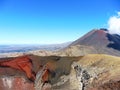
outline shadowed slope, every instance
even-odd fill
[[[110,35],[112,34],[107,34],[108,39],[111,43],[108,44],[107,47],[112,48],[113,48],[120,51],[120,36],[116,34]]]

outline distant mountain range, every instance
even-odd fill
[[[37,50],[42,50],[53,51],[61,49],[68,46],[71,42],[67,42],[67,43],[58,44],[54,44],[42,45],[27,45],[23,44],[19,45],[21,44],[17,45],[0,45],[0,53],[10,53],[14,52],[12,53],[17,52],[25,52]]]

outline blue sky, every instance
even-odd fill
[[[120,1],[118,0],[0,0],[0,44],[44,44],[61,43],[75,40],[82,36],[89,31],[94,28],[99,28],[103,27],[107,28],[107,23],[108,19],[119,11],[120,11]]]

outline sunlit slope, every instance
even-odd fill
[[[98,90],[118,90],[119,87],[120,89],[120,76],[119,78],[120,74],[120,57],[110,56],[111,55],[95,54],[89,55],[91,54],[84,56],[83,58],[78,61],[79,65],[80,65],[84,68],[90,73],[91,77],[91,82],[89,86],[93,88],[96,88]]]

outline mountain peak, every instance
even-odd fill
[[[114,55],[119,56],[120,52],[120,46],[119,48],[120,44],[120,41],[119,43],[120,39],[120,36],[116,34],[110,34],[107,29],[103,28],[99,28],[101,29],[94,29],[86,34],[82,37],[78,39],[75,41],[70,45],[68,46],[82,45],[87,46],[91,46],[95,48],[98,52],[99,53]],[[116,52],[118,53],[115,53]]]
[[[99,30],[107,31],[109,30],[105,28],[100,28]]]
[[[99,29],[94,29],[89,32],[91,32],[104,33],[110,33],[107,31],[109,30],[105,28],[101,28]]]
[[[95,47],[97,42],[98,45],[98,43],[101,44],[100,42],[102,42],[106,43],[107,39],[106,34],[109,32],[105,31],[108,29],[104,29],[103,28],[99,29],[94,29],[89,32],[82,37],[72,43],[71,46],[78,45],[82,45],[91,46],[92,45],[93,47],[93,43]]]

